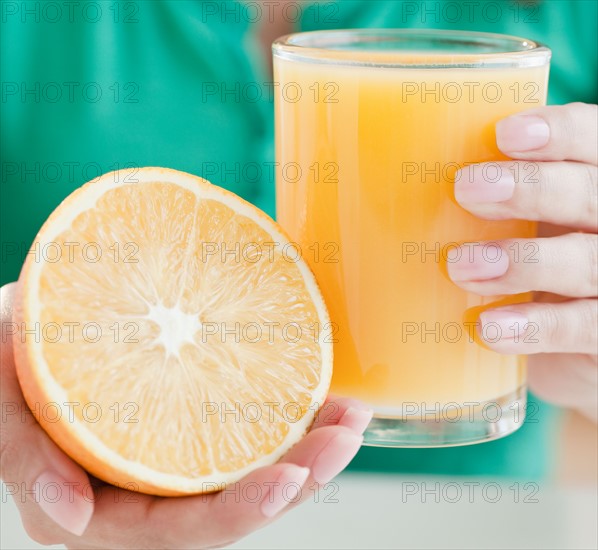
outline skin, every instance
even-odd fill
[[[1,476],[11,491],[17,490],[13,497],[19,508],[24,526],[30,537],[42,544],[64,544],[69,548],[207,548],[228,545],[271,522],[285,510],[297,504],[290,493],[281,494],[282,487],[293,484],[301,487],[300,501],[308,500],[319,487],[327,483],[345,468],[361,446],[362,434],[373,414],[357,401],[341,398],[330,398],[308,434],[276,464],[256,470],[236,484],[228,495],[222,493],[174,498],[156,497],[132,492],[106,484],[89,475],[57,447],[30,414],[3,415],[1,447]],[[7,404],[26,407],[16,374],[10,338],[2,347],[0,368],[2,411],[7,410]],[[34,493],[36,486],[55,483],[65,488],[61,502],[49,505]],[[0,290],[2,323],[10,323],[15,285],[10,283]],[[77,489],[70,496],[65,481],[92,490],[85,491],[86,499]],[[263,499],[237,498],[237,495],[254,494],[256,484],[260,486]]]
[[[449,263],[449,274],[458,286],[481,295],[511,294],[529,291],[539,292],[534,302],[487,311],[480,320],[482,338],[485,325],[501,318],[525,320],[519,340],[508,338],[485,342],[496,352],[530,354],[529,382],[532,390],[544,400],[577,410],[596,421],[598,374],[597,231],[597,106],[575,103],[570,105],[545,107],[524,113],[499,122],[496,129],[498,147],[524,169],[524,163],[537,163],[538,173],[532,180],[515,182],[511,194],[501,191],[499,201],[491,190],[492,182],[463,183],[471,178],[461,177],[455,187],[455,197],[463,207],[479,217],[493,220],[513,218],[530,219],[550,223],[541,229],[543,236],[531,240],[538,262],[526,262],[515,256],[514,240],[496,242],[505,255],[501,263],[489,266],[478,260],[459,267]],[[371,412],[353,400],[331,398],[326,406],[333,412],[320,418],[307,436],[278,463],[255,471],[241,481],[240,486],[259,485],[266,496],[261,502],[223,498],[222,494],[177,498],[161,498],[129,492],[92,479],[50,440],[31,415],[2,417],[1,476],[9,485],[21,488],[15,497],[27,533],[40,544],[65,544],[70,548],[205,548],[229,544],[266,525],[294,504],[273,493],[277,506],[267,506],[269,483],[295,483],[302,488],[301,501],[311,498],[311,488],[328,482],[348,464],[359,448]],[[86,487],[91,481],[95,498],[93,503],[79,495],[51,507],[27,491],[41,480],[48,483],[70,481]],[[16,377],[11,344],[3,342],[1,356],[1,396],[3,411],[7,403],[26,406]],[[11,320],[14,285],[1,288],[2,324]],[[526,123],[534,128],[525,149]],[[514,162],[499,163],[506,174]],[[525,342],[532,328],[536,328],[532,342]],[[542,120],[549,128],[541,130]],[[480,184],[484,189],[471,189]]]
[[[455,195],[461,206],[477,216],[488,220],[525,219],[540,221],[540,238],[526,240],[514,239],[498,242],[505,262],[498,274],[481,261],[461,269],[448,265],[449,275],[460,288],[482,295],[511,294],[536,290],[534,302],[492,310],[481,316],[481,327],[497,318],[518,316],[526,320],[517,341],[504,331],[504,337],[493,343],[494,334],[484,341],[491,349],[504,354],[529,354],[529,386],[534,393],[546,401],[576,410],[593,420],[597,421],[598,369],[598,235],[597,163],[598,151],[597,106],[579,103],[537,108],[499,122],[496,129],[497,143],[502,152],[515,160],[498,163],[505,174],[517,163],[520,176],[515,184],[511,198],[499,201],[483,200],[484,195],[492,196],[493,192],[465,189],[477,185],[490,189],[493,183],[481,181],[471,185],[468,174],[462,174],[455,186]],[[526,140],[532,147],[524,151],[526,126],[538,135]],[[533,261],[525,261],[526,255],[519,253],[526,244],[534,254]],[[537,170],[533,177],[522,177],[530,173],[530,162]],[[539,126],[543,122],[548,126],[547,133],[539,132]],[[482,174],[480,164],[470,169]]]

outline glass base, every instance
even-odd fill
[[[379,409],[374,408],[375,414],[364,434],[364,445],[370,446],[419,448],[426,447],[442,447],[468,445],[494,440],[513,433],[525,422],[526,387],[522,386],[512,393],[492,401],[483,402],[449,403],[404,403],[401,410]]]

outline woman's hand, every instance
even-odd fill
[[[573,408],[597,420],[598,352],[598,208],[597,177],[598,149],[597,106],[577,103],[567,105],[536,108],[501,120],[496,127],[497,145],[504,154],[515,160],[496,163],[500,170],[479,164],[465,168],[455,178],[455,197],[463,207],[478,217],[493,220],[518,219],[548,222],[553,227],[541,226],[540,235],[556,235],[549,238],[511,239],[498,242],[502,254],[483,254],[483,247],[471,247],[454,263],[447,264],[450,278],[462,288],[481,295],[505,295],[531,291],[540,291],[533,303],[507,306],[486,311],[480,315],[480,335],[491,349],[504,354],[532,354],[529,361],[529,385],[539,397],[559,405]]]
[[[33,539],[43,544],[65,544],[70,548],[202,548],[228,545],[275,519],[283,510],[294,505],[294,500],[308,500],[318,487],[329,482],[349,463],[361,445],[362,434],[373,414],[357,402],[346,399],[328,400],[309,434],[288,452],[279,463],[256,470],[223,492],[206,495],[172,498],[154,497],[124,490],[93,479],[53,443],[28,411],[16,375],[11,342],[5,325],[11,321],[14,284],[1,288],[2,344],[0,371],[0,386],[2,409],[1,440],[1,476],[5,483],[6,493],[12,494],[19,508],[25,528]],[[58,485],[61,496],[55,501],[56,489]]]

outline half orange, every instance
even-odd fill
[[[63,450],[99,479],[143,492],[168,496],[212,491],[237,480],[255,468],[275,462],[307,432],[329,389],[332,366],[331,328],[325,305],[315,280],[300,253],[276,223],[258,209],[229,192],[195,176],[164,168],[141,168],[108,173],[77,190],[56,209],[38,233],[19,278],[15,311],[16,333],[13,337],[18,376],[27,402],[43,428]]]

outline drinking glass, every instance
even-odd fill
[[[477,319],[484,309],[530,300],[530,295],[481,296],[461,290],[446,275],[447,264],[479,250],[490,263],[507,253],[495,243],[501,239],[534,237],[535,223],[520,220],[488,221],[470,214],[454,200],[454,178],[466,177],[458,170],[480,161],[489,164],[472,169],[475,178],[490,186],[507,177],[515,178],[515,185],[526,185],[536,174],[532,163],[523,171],[498,151],[494,125],[503,117],[545,104],[551,50],[531,40],[495,34],[431,30],[365,29],[306,32],[282,37],[273,44],[276,136],[276,216],[314,272],[331,315],[331,326],[321,328],[321,337],[334,340],[333,394],[359,398],[374,408],[375,415],[365,434],[365,445],[419,447],[461,445],[496,439],[514,431],[524,422],[526,401],[525,357],[498,354],[481,344]],[[512,338],[530,338],[532,326],[512,326]],[[514,252],[515,261],[534,261],[533,249]],[[488,325],[484,336],[488,341],[499,337],[500,327]]]

